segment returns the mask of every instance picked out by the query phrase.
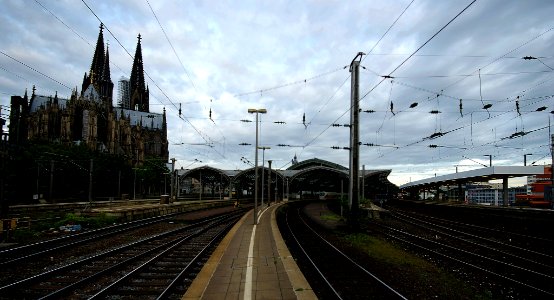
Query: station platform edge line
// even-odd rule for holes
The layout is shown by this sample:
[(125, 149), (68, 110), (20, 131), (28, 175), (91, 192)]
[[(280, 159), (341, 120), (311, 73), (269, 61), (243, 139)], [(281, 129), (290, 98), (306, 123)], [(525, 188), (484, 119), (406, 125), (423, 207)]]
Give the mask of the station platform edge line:
[[(193, 281), (181, 300), (203, 299), (208, 287), (216, 272), (221, 266), (222, 259), (228, 250), (229, 246), (234, 239), (241, 239), (242, 247), (247, 249), (249, 245), (244, 245), (245, 241), (250, 239), (243, 239), (237, 234), (239, 230), (245, 230), (244, 226), (249, 226), (251, 233), (253, 225), (249, 222), (252, 218), (253, 210), (251, 210), (242, 217), (231, 229), (216, 248), (197, 276)], [(300, 270), (285, 243), (279, 230), (276, 219), (276, 210), (282, 203), (266, 208), (270, 214), (269, 218), (261, 218), (260, 222), (269, 222), (274, 243), (271, 247), (275, 247), (277, 252), (286, 272), (289, 281), (292, 287), (282, 287), (288, 289), (287, 294), (294, 294), (296, 299), (309, 300), (317, 298), (303, 274)], [(226, 297), (233, 299), (243, 299), (245, 280), (240, 280), (240, 287), (234, 287), (234, 290), (240, 290), (240, 297)], [(233, 272), (232, 268), (224, 271)], [(239, 258), (247, 260), (248, 256)], [(260, 238), (256, 238), (256, 242), (259, 242)], [(246, 272), (246, 266), (243, 271)]]

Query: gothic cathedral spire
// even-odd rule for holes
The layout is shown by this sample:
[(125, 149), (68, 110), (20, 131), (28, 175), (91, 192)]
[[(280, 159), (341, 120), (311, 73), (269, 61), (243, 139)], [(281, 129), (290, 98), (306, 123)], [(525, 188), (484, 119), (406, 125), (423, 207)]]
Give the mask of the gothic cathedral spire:
[(138, 40), (135, 54), (130, 79), (129, 81), (130, 85), (130, 93), (131, 97), (130, 102), (131, 109), (145, 112), (149, 112), (149, 93), (148, 89), (145, 85), (144, 70), (143, 65), (141, 45), (141, 37), (139, 33)]
[[(88, 76), (88, 84), (95, 84), (100, 82), (104, 65), (105, 57), (104, 43), (103, 34), (103, 28), (104, 26), (102, 22), (100, 25), (100, 29), (93, 58)], [(84, 91), (87, 87), (82, 87)]]
[(105, 56), (104, 63), (103, 63), (101, 76), (99, 76), (97, 80), (98, 80), (100, 88), (100, 94), (103, 100), (106, 107), (111, 109), (113, 105), (112, 101), (113, 89), (114, 85), (111, 79), (109, 61), (109, 46), (107, 46)]
[(86, 93), (84, 92), (92, 86), (101, 100), (105, 105), (105, 107), (111, 107), (112, 105), (113, 84), (111, 80), (109, 62), (109, 51), (107, 47), (105, 50), (103, 32), (104, 25), (101, 23), (95, 50), (89, 73), (84, 75), (81, 94)]

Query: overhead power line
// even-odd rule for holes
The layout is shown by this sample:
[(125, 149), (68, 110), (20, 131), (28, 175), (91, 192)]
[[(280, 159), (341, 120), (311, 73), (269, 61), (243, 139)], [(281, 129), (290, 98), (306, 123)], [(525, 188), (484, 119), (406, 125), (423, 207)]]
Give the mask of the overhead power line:
[[(390, 78), (394, 72), (398, 70), (401, 67), (425, 46), (441, 32), (471, 6), (478, 0), (474, 0), (471, 2), (448, 22), (444, 25), (434, 34), (428, 39), (419, 47), (411, 54), (396, 67), (387, 75)], [(365, 94), (360, 98), (360, 102), (362, 100), (376, 88), (386, 79), (386, 77), (382, 77), (384, 78)]]
[(242, 97), (247, 95), (256, 94), (262, 94), (266, 92), (278, 89), (295, 85), (304, 84), (315, 79), (317, 79), (344, 69), (346, 67), (338, 67), (338, 68), (322, 73), (313, 76), (305, 79), (299, 80), (277, 85), (272, 87), (246, 92), (239, 93), (234, 95), (236, 97)]
[(197, 90), (195, 85), (189, 73), (185, 67), (169, 38), (165, 31), (156, 14), (153, 9), (148, 0), (146, 0), (147, 3), (151, 11), (154, 16), (164, 35), (169, 44), (178, 60), (185, 73), (194, 89)]
[(47, 78), (64, 87), (70, 90), (71, 90), (71, 88), (63, 83), (42, 72), (15, 58), (7, 54), (1, 50), (0, 49), (0, 53), (9, 58), (15, 61), (33, 71)]
[(61, 23), (65, 26), (80, 38), (86, 43), (90, 45), (92, 47), (93, 45), (83, 37), (76, 31), (68, 25), (50, 10), (43, 5), (42, 3), (37, 0), (34, 1), (39, 5), (45, 10), (49, 13)]
[[(367, 55), (371, 54), (381, 41), (388, 33), (392, 28), (404, 14), (413, 3), (416, 0), (412, 0), (405, 8), (402, 12), (389, 27), (383, 34), (379, 39), (374, 45), (365, 55)], [(364, 61), (363, 60), (368, 56), (362, 58), (360, 62), (360, 63)]]
[[(81, 0), (83, 3), (96, 18), (100, 22), (105, 25), (103, 26), (117, 42), (120, 46), (133, 60), (134, 58), (132, 54), (128, 51), (111, 31), (109, 28), (92, 9), (85, 1), (86, 0)], [(213, 139), (206, 134), (201, 132), (200, 130), (189, 121), (187, 117), (182, 115), (178, 117), (184, 121), (188, 123), (200, 136), (206, 143), (213, 142)], [(146, 70), (143, 70), (145, 74), (150, 80), (164, 96), (175, 109), (178, 110), (178, 107), (161, 88), (152, 78)], [(215, 152), (219, 154), (222, 158), (226, 157), (214, 148), (212, 148)]]
[[(405, 8), (400, 14), (391, 24), (387, 30), (383, 33), (379, 39), (367, 53), (371, 53), (375, 49), (394, 26), (398, 21), (404, 14), (412, 4), (415, 0), (412, 0)], [(350, 77), (350, 72), (341, 85), (337, 88), (333, 94), (325, 103), (320, 110), (318, 110), (314, 116), (310, 119), (309, 124), (321, 110), (334, 98), (337, 93), (348, 80)], [(305, 145), (307, 146), (311, 144), (316, 140), (337, 121), (345, 115), (347, 111), (342, 114), (333, 122), (326, 128), (312, 139)], [(363, 56), (360, 62), (364, 60)]]

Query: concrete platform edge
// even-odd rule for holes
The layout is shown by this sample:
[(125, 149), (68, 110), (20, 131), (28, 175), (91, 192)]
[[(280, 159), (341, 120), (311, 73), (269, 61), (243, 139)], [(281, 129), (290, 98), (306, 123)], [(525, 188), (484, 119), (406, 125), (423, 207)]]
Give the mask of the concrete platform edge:
[(183, 300), (196, 299), (201, 299), (217, 267), (229, 244), (233, 238), (237, 231), (244, 222), (246, 218), (252, 214), (252, 211), (250, 211), (241, 218), (231, 229), (217, 247), (202, 268), (200, 272), (197, 276), (193, 281), (188, 289), (181, 299)]
[[(228, 233), (214, 251), (197, 276), (193, 281), (181, 299), (183, 300), (202, 299), (210, 282), (224, 255), (229, 245), (235, 236), (240, 227), (244, 224), (245, 220), (253, 214), (252, 209), (239, 220)], [(282, 262), (297, 299), (307, 300), (318, 299), (296, 263), (285, 243), (279, 230), (276, 219), (276, 207), (272, 210), (270, 221), (272, 234), (274, 239), (278, 254)]]
[(272, 211), (271, 220), (271, 226), (274, 238), (279, 255), (285, 268), (297, 299), (302, 299), (309, 300), (317, 298), (311, 287), (296, 263), (284, 241), (278, 227), (276, 219), (276, 209)]

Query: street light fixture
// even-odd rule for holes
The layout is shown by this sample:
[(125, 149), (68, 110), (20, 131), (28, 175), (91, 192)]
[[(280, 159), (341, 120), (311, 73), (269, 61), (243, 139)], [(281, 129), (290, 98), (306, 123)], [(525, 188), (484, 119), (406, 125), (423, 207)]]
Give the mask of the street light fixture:
[(254, 223), (252, 224), (256, 225), (257, 223), (257, 203), (258, 181), (258, 116), (261, 112), (263, 114), (267, 113), (267, 109), (248, 109), (248, 113), (256, 114), (256, 133), (255, 154), (255, 193), (254, 197), (255, 201), (254, 212)]
[(193, 162), (188, 165), (184, 167), (186, 169), (192, 165), (198, 162), (201, 163), (202, 163), (202, 161), (195, 158)]
[(492, 156), (494, 155), (482, 155), (484, 156), (488, 156), (489, 158), (489, 167), (492, 167)]
[(534, 154), (524, 154), (524, 166), (528, 165), (527, 164), (527, 156), (530, 156)]

